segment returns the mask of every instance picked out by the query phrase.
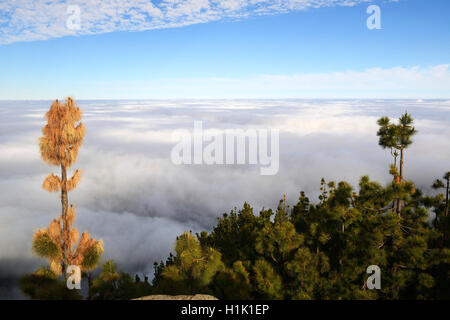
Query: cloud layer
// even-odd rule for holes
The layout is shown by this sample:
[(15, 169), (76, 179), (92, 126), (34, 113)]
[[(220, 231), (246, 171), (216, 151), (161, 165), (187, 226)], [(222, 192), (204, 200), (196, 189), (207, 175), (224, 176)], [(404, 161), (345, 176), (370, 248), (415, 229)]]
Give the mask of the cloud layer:
[[(132, 80), (117, 78), (98, 82), (94, 79), (87, 79), (83, 86), (73, 89), (73, 84), (62, 81), (42, 90), (31, 91), (29, 99), (47, 99), (54, 96), (54, 92), (68, 92), (77, 97), (85, 99), (131, 99), (149, 99), (198, 99), (245, 98), (249, 99), (270, 98), (334, 99), (450, 99), (450, 64), (443, 65), (382, 68), (372, 68), (361, 71), (347, 71), (327, 73), (309, 73), (286, 75), (259, 75), (246, 77), (182, 78), (155, 78), (144, 80)], [(23, 99), (23, 92), (15, 89), (18, 85), (9, 83), (0, 95), (0, 99)]]
[(42, 40), (72, 35), (84, 35), (104, 33), (119, 31), (139, 31), (164, 28), (171, 28), (226, 19), (238, 19), (256, 15), (263, 15), (284, 13), (296, 10), (333, 6), (352, 6), (362, 2), (370, 2), (370, 0), (226, 0), (165, 0), (161, 1), (139, 0), (126, 1), (116, 0), (97, 1), (93, 0), (75, 0), (71, 1), (53, 0), (15, 0), (0, 2), (0, 44), (22, 41)]
[[(136, 82), (117, 79), (109, 83), (105, 83), (95, 91), (97, 97), (121, 99), (130, 97), (143, 98), (195, 98), (212, 99), (225, 97), (236, 98), (272, 98), (276, 97), (291, 98), (361, 99), (425, 99), (450, 98), (450, 64), (444, 64), (426, 67), (420, 66), (406, 67), (401, 66), (390, 68), (372, 68), (361, 71), (349, 71), (326, 73), (308, 73), (288, 75), (261, 75), (249, 77), (211, 78), (174, 78), (156, 79)], [(83, 89), (78, 93), (84, 95)]]
[[(287, 193), (288, 203), (295, 204), (300, 190), (305, 190), (314, 202), (317, 198), (321, 176), (328, 180), (346, 180), (355, 185), (363, 173), (383, 183), (389, 183), (388, 166), (391, 160), (388, 151), (379, 148), (376, 135), (376, 119), (384, 114), (396, 118), (406, 109), (414, 116), (419, 133), (406, 153), (405, 168), (407, 178), (412, 179), (418, 187), (428, 190), (433, 180), (447, 171), (450, 158), (450, 143), (447, 137), (450, 120), (450, 101), (435, 100), (175, 100), (168, 101), (154, 100), (150, 101), (78, 101), (84, 111), (83, 122), (87, 128), (87, 134), (77, 162), (73, 169), (81, 168), (84, 174), (78, 188), (68, 196), (78, 209), (75, 225), (81, 231), (87, 229), (96, 237), (105, 240), (105, 259), (113, 258), (122, 270), (152, 275), (152, 262), (167, 258), (176, 236), (186, 230), (198, 232), (204, 229), (210, 231), (219, 216), (248, 200), (257, 213), (262, 207), (275, 207), (283, 193)], [(61, 211), (57, 195), (48, 193), (41, 188), (42, 181), (50, 173), (59, 171), (41, 161), (37, 143), (44, 122), (43, 115), (49, 109), (50, 101), (0, 101), (0, 115), (2, 122), (0, 129), (0, 289), (0, 298), (20, 297), (16, 279), (24, 273), (32, 271), (45, 262), (32, 256), (30, 249), (33, 229), (47, 225)], [(193, 120), (202, 120), (204, 129), (249, 129), (278, 128), (280, 132), (280, 170), (276, 176), (260, 176), (259, 166), (175, 165), (170, 162), (170, 152), (174, 144), (171, 140), (171, 133), (177, 129), (193, 130)]]

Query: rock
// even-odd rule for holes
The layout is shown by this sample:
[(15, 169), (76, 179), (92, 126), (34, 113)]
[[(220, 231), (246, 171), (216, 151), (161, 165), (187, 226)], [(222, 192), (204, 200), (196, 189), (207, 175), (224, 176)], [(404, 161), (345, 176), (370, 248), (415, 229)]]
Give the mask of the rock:
[(169, 295), (151, 295), (138, 298), (132, 300), (219, 300), (215, 297), (210, 295), (202, 294), (196, 294), (194, 295), (173, 295), (175, 296)]

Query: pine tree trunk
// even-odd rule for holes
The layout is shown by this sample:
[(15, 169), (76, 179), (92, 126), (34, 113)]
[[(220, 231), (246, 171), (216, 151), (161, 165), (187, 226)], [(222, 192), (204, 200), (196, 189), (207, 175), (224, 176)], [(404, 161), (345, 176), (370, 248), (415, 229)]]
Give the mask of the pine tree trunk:
[(445, 212), (445, 216), (448, 216), (449, 202), (449, 183), (450, 179), (447, 179), (446, 192), (446, 203)]
[(92, 297), (91, 296), (92, 278), (92, 274), (89, 270), (87, 273), (88, 290), (88, 299), (89, 301)]
[[(400, 184), (403, 180), (404, 160), (404, 150), (402, 147), (400, 150)], [(401, 211), (402, 207), (402, 204), (400, 199), (397, 199), (397, 203), (396, 207), (399, 218), (400, 216)]]
[(69, 230), (68, 229), (67, 221), (68, 201), (68, 193), (66, 187), (67, 178), (67, 174), (66, 167), (61, 163), (62, 179), (61, 195), (62, 211), (63, 232), (62, 255), (62, 265), (63, 269), (62, 272), (66, 278), (66, 269), (68, 265), (68, 252), (67, 239)]
[(404, 180), (403, 179), (403, 174), (404, 158), (404, 151), (402, 147), (400, 150), (400, 181)]

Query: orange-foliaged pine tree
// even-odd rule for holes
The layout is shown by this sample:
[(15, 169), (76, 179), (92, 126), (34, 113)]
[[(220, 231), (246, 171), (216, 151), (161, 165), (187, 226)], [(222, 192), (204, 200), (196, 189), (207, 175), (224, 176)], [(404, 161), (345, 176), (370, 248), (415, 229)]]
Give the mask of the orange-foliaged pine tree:
[(80, 239), (77, 228), (72, 228), (76, 215), (75, 207), (68, 202), (68, 192), (75, 189), (81, 177), (81, 170), (76, 170), (71, 178), (67, 178), (67, 171), (77, 159), (79, 149), (82, 144), (86, 129), (81, 122), (82, 111), (70, 96), (62, 105), (58, 100), (54, 101), (45, 116), (48, 122), (42, 129), (43, 135), (38, 142), (43, 160), (50, 164), (61, 167), (61, 176), (51, 174), (43, 181), (43, 188), (50, 192), (61, 192), (62, 211), (60, 216), (52, 221), (48, 227), (36, 231), (33, 237), (33, 251), (39, 256), (48, 260), (52, 271), (59, 276), (70, 265), (78, 265), (82, 270), (89, 271), (94, 269), (97, 265), (103, 252), (103, 241), (92, 239), (88, 232), (83, 232)]

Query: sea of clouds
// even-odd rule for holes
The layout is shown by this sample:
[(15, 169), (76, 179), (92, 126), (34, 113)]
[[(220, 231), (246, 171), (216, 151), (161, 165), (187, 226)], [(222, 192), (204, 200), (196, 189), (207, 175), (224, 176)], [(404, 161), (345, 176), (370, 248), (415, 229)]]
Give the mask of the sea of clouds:
[[(78, 162), (71, 169), (83, 169), (83, 177), (77, 189), (69, 194), (69, 199), (77, 208), (77, 219), (75, 225), (80, 231), (87, 230), (95, 237), (104, 239), (105, 253), (102, 260), (115, 259), (120, 270), (152, 276), (153, 262), (166, 258), (171, 250), (176, 236), (187, 230), (195, 232), (212, 229), (220, 215), (242, 205), (247, 200), (258, 213), (262, 206), (274, 208), (285, 192), (290, 205), (295, 204), (300, 190), (304, 190), (316, 202), (321, 176), (328, 180), (346, 180), (355, 186), (364, 173), (386, 185), (392, 180), (387, 170), (392, 158), (387, 150), (381, 149), (378, 144), (376, 119), (385, 115), (396, 118), (406, 110), (416, 119), (415, 125), (419, 133), (414, 138), (414, 143), (406, 152), (405, 175), (424, 191), (429, 192), (432, 181), (450, 169), (450, 101), (442, 100), (173, 100), (122, 101), (77, 101), (84, 111), (83, 122), (87, 129), (84, 145), (80, 150)], [(30, 249), (33, 230), (45, 226), (60, 213), (60, 202), (57, 194), (48, 193), (41, 188), (42, 182), (50, 172), (59, 173), (58, 168), (50, 166), (40, 159), (38, 140), (51, 101), (0, 101), (0, 298), (23, 298), (17, 285), (17, 279), (23, 274), (34, 270), (46, 262), (33, 256)], [(169, 157), (173, 146), (172, 133), (178, 129), (192, 130), (194, 121), (203, 121), (203, 129), (260, 129), (275, 128), (280, 130), (280, 165), (278, 174), (271, 176), (260, 176), (259, 166), (239, 165), (174, 165)]]

